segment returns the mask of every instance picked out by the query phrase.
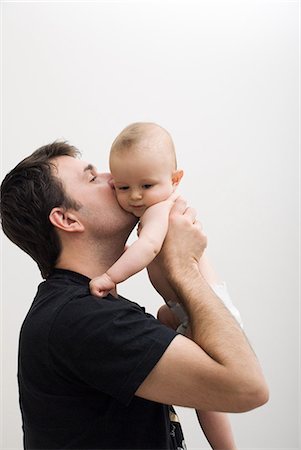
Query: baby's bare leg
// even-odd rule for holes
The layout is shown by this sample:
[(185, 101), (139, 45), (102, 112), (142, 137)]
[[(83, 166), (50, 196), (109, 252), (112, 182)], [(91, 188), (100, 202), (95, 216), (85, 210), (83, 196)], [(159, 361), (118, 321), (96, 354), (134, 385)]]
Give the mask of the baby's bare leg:
[(233, 303), (230, 296), (225, 282), (220, 279), (211, 265), (206, 255), (204, 253), (201, 259), (200, 258), (199, 267), (200, 271), (203, 276), (219, 298), (221, 299), (224, 304), (235, 318), (243, 329), (243, 326), (240, 314), (238, 310)]
[(172, 329), (176, 331), (180, 324), (180, 322), (172, 311), (170, 307), (168, 307), (166, 303), (159, 308), (157, 315), (157, 319), (162, 323)]
[(216, 284), (218, 284), (222, 282), (220, 278), (218, 276), (216, 272), (210, 263), (207, 256), (204, 252), (199, 262), (199, 268), (200, 272), (209, 285), (212, 286)]

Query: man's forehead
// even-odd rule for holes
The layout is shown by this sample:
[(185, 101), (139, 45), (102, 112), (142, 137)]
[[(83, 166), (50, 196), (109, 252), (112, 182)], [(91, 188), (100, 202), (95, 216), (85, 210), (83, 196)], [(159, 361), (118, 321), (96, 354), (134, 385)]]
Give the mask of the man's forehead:
[(57, 170), (58, 177), (64, 178), (83, 178), (87, 172), (96, 169), (93, 165), (85, 161), (72, 157), (64, 155), (60, 157), (53, 160), (53, 162)]

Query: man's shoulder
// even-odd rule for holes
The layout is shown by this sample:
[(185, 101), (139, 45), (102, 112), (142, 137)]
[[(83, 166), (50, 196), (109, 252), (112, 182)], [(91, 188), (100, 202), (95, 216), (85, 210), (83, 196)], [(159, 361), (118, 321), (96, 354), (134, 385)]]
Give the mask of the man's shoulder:
[(84, 310), (85, 314), (90, 312), (94, 313), (108, 311), (112, 311), (113, 312), (119, 309), (138, 309), (144, 313), (144, 308), (128, 299), (122, 296), (113, 297), (110, 293), (105, 297), (100, 298), (93, 295), (90, 292), (88, 284), (79, 284), (70, 282), (47, 280), (40, 285), (35, 299), (33, 304), (33, 308), (48, 309), (54, 313), (54, 312), (63, 314), (64, 312), (68, 313), (72, 309), (72, 315), (82, 314)]
[(43, 300), (44, 302), (45, 315), (52, 316), (53, 321), (57, 324), (68, 323), (73, 326), (77, 326), (78, 323), (88, 321), (89, 323), (96, 322), (110, 321), (117, 317), (132, 313), (137, 314), (149, 315), (145, 313), (145, 309), (138, 304), (122, 296), (115, 297), (110, 294), (101, 298), (95, 296), (90, 293), (89, 284), (79, 284), (71, 282), (57, 282), (53, 283), (47, 280), (41, 288), (36, 300), (37, 307), (43, 307)]

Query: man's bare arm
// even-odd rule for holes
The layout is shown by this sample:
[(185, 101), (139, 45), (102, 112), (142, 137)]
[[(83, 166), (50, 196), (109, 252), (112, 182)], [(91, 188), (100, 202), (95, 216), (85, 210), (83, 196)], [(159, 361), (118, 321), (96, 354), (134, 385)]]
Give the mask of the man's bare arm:
[(212, 449), (217, 450), (236, 450), (237, 448), (234, 439), (229, 419), (227, 414), (219, 412), (213, 411), (205, 411), (196, 410), (197, 416), (201, 427)]
[(155, 367), (137, 390), (136, 395), (159, 402), (191, 407), (202, 410), (212, 410), (230, 412), (240, 412), (252, 409), (265, 403), (268, 398), (268, 390), (256, 357), (239, 325), (210, 287), (199, 271), (198, 262), (206, 245), (206, 240), (199, 226), (195, 221), (195, 214), (181, 199), (177, 201), (170, 214), (169, 230), (158, 262), (167, 275), (169, 281), (188, 313), (193, 341), (180, 335), (175, 337)]

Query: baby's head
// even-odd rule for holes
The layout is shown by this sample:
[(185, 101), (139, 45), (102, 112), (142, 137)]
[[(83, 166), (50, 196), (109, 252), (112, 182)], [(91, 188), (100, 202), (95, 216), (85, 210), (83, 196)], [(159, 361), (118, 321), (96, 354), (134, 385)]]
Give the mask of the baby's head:
[(154, 204), (167, 199), (175, 189), (182, 177), (183, 171), (177, 169), (176, 156), (173, 142), (171, 137), (165, 129), (154, 123), (145, 123), (141, 122), (132, 124), (127, 127), (117, 136), (112, 145), (110, 155), (110, 169), (112, 174), (117, 197), (118, 201), (122, 208), (138, 217), (140, 217), (148, 207)]

